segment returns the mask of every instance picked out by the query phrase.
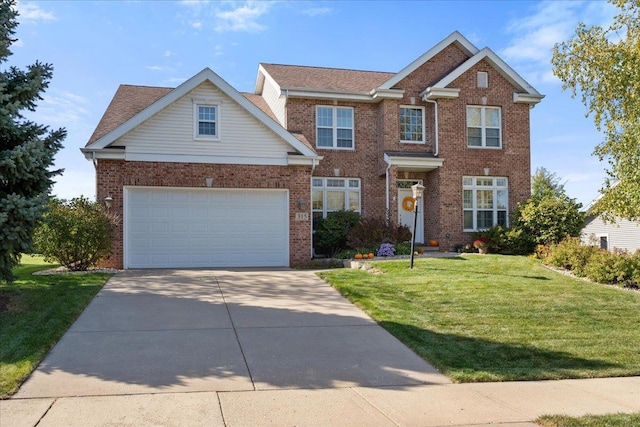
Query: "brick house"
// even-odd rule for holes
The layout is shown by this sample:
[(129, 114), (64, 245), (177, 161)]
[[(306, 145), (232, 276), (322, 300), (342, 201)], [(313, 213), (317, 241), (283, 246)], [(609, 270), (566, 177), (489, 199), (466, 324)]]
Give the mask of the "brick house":
[(96, 166), (98, 201), (109, 200), (113, 211), (123, 216), (109, 265), (128, 268), (145, 267), (285, 266), (303, 263), (311, 257), (313, 218), (325, 217), (332, 211), (351, 208), (365, 216), (385, 217), (412, 226), (413, 216), (406, 203), (413, 184), (421, 182), (426, 188), (419, 210), (416, 241), (438, 240), (442, 251), (470, 240), (469, 232), (499, 224), (508, 225), (509, 212), (530, 195), (530, 139), (529, 110), (544, 97), (488, 48), (479, 49), (456, 31), (400, 71), (392, 73), (260, 63), (254, 94), (241, 94), (207, 68), (175, 89), (121, 85), (83, 152)]

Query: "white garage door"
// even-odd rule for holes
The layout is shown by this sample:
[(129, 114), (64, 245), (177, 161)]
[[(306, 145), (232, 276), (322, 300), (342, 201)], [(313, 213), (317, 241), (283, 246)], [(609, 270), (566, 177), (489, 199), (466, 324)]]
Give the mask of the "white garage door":
[(210, 267), (289, 266), (288, 215), (288, 195), (286, 190), (245, 190), (152, 188), (126, 187), (125, 195), (125, 268)]

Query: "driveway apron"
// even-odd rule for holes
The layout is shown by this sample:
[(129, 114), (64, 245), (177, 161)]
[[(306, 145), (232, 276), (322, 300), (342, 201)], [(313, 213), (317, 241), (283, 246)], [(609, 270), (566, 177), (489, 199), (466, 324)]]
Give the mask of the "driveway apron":
[(240, 270), (150, 270), (125, 271), (112, 277), (17, 393), (16, 398), (52, 397), (160, 393), (387, 386), (403, 387), (422, 384), (446, 384), (450, 381), (417, 356), (311, 272), (273, 269), (267, 270), (244, 269)]

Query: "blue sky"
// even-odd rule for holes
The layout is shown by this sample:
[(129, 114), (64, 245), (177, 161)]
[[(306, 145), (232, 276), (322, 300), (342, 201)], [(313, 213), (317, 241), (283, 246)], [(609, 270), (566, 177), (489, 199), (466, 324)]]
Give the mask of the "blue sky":
[(552, 44), (569, 39), (578, 22), (607, 25), (616, 10), (604, 1), (513, 1), (401, 1), (397, 2), (235, 1), (100, 1), (20, 1), (17, 8), (21, 14), (9, 64), (22, 67), (37, 60), (54, 64), (54, 78), (32, 119), (55, 128), (64, 126), (68, 132), (64, 149), (56, 156), (56, 166), (66, 169), (64, 175), (58, 178), (53, 192), (60, 197), (94, 196), (94, 173), (92, 163), (84, 159), (78, 148), (85, 145), (120, 83), (174, 87), (208, 66), (239, 91), (253, 92), (259, 62), (332, 67), (397, 72), (456, 29), (480, 48), (489, 47), (546, 97), (531, 112), (531, 138), (532, 170), (543, 166), (560, 177), (569, 195), (586, 205), (596, 197), (605, 176), (605, 165), (590, 154), (601, 138), (580, 99), (572, 99), (551, 71), (550, 59)]

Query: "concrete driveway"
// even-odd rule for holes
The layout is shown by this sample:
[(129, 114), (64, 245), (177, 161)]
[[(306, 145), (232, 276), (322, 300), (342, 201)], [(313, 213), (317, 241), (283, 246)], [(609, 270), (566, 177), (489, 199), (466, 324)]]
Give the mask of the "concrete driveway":
[(306, 389), (393, 386), (401, 388), (421, 384), (445, 384), (451, 382), (408, 349), (311, 272), (284, 270), (155, 270), (127, 271), (113, 276), (75, 323), (21, 388), (15, 398), (124, 395), (158, 393), (246, 391), (276, 389)]

